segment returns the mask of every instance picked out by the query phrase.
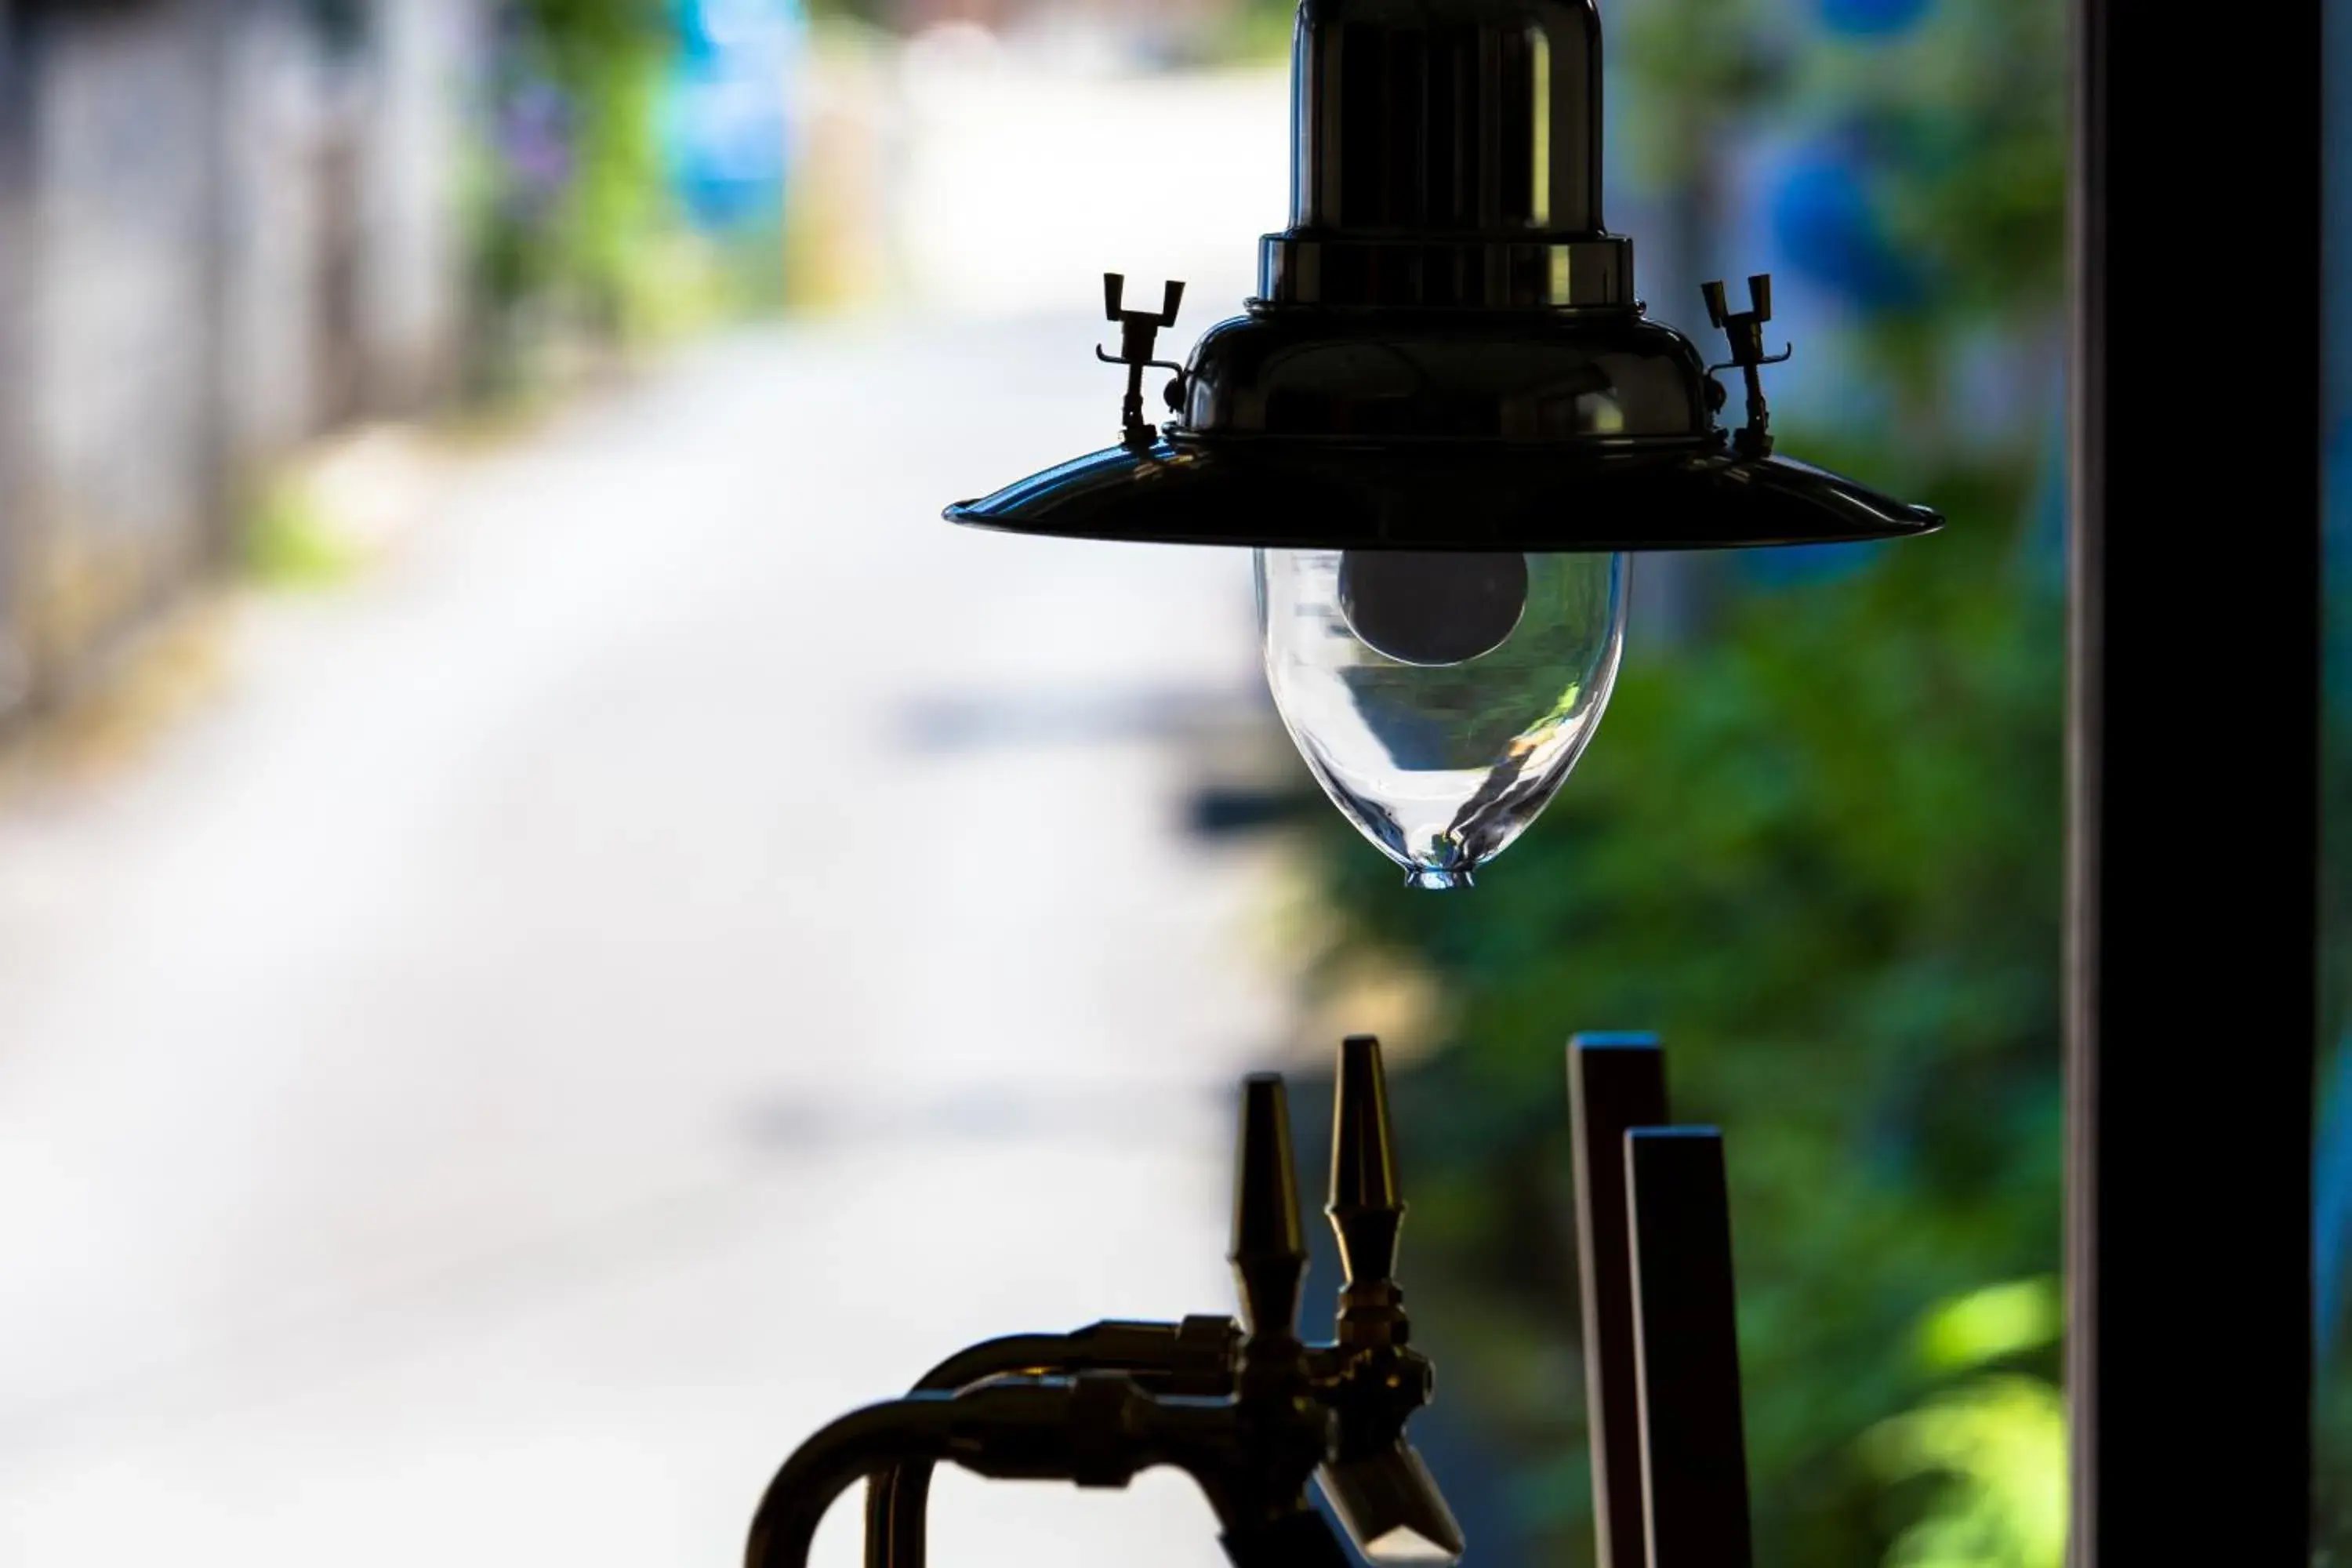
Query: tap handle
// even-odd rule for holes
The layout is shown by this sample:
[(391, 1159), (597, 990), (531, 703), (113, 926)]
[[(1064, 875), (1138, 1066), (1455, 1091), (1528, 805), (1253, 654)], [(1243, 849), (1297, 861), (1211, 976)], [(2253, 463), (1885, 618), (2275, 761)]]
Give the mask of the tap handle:
[(1295, 1165), (1285, 1083), (1279, 1074), (1254, 1074), (1244, 1079), (1230, 1259), (1235, 1274), (1244, 1325), (1251, 1340), (1295, 1343), (1297, 1317), (1307, 1258), (1296, 1184)]
[(1409, 1340), (1409, 1324), (1394, 1274), (1404, 1205), (1401, 1197), (1381, 1049), (1376, 1037), (1355, 1035), (1342, 1043), (1334, 1102), (1333, 1165), (1328, 1214), (1339, 1243), (1345, 1279), (1339, 1296), (1337, 1331), (1339, 1343), (1360, 1348), (1403, 1347)]
[(1381, 1047), (1376, 1037), (1350, 1036), (1341, 1044), (1334, 1099), (1331, 1183), (1328, 1214), (1337, 1236), (1346, 1278), (1340, 1293), (1337, 1339), (1348, 1371), (1326, 1391), (1339, 1418), (1334, 1455), (1318, 1471), (1324, 1494), (1365, 1559), (1371, 1563), (1452, 1563), (1464, 1554), (1462, 1531), (1425, 1464), (1404, 1437), (1405, 1423), (1432, 1396), (1433, 1377), (1427, 1359), (1407, 1346), (1410, 1327), (1393, 1276), (1405, 1205), (1401, 1197)]
[(1349, 1290), (1387, 1280), (1393, 1276), (1399, 1232), (1406, 1208), (1400, 1196), (1391, 1121), (1380, 1043), (1374, 1036), (1349, 1036), (1341, 1045), (1334, 1101), (1333, 1153), (1328, 1213), (1337, 1237)]

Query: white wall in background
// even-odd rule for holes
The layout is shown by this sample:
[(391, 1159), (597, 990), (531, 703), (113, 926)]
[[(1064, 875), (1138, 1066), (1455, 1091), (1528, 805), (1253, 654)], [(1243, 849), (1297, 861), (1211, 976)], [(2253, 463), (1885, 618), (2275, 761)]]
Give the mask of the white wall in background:
[(901, 107), (892, 219), (909, 304), (951, 312), (990, 314), (1099, 309), (1101, 272), (1118, 269), (1149, 297), (1171, 275), (1190, 284), (1180, 337), (1234, 310), (1255, 289), (1257, 237), (1286, 226), (1288, 196), (1288, 80), (1282, 65), (1212, 72), (1140, 72), (1066, 40), (1000, 40), (972, 26), (953, 25), (917, 37), (904, 50), (899, 75)]

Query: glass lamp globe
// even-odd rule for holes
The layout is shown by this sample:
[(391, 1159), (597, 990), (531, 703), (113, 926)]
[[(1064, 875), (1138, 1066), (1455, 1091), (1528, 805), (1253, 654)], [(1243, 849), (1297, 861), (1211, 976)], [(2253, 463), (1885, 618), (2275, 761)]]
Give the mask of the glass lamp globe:
[(1507, 847), (1542, 810), (1580, 756), (1605, 709), (1622, 658), (1629, 563), (1623, 554), (1263, 549), (1255, 552), (1255, 585), (1265, 665), (1271, 692), (1297, 748), (1339, 809), (1422, 889), (1466, 887), (1477, 868)]

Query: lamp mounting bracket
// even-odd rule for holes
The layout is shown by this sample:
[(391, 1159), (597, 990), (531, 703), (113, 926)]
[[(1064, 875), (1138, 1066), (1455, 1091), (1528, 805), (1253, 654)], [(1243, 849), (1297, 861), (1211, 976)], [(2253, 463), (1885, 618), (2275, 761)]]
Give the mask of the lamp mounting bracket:
[(1793, 354), (1793, 346), (1785, 346), (1777, 355), (1764, 353), (1762, 326), (1771, 319), (1771, 285), (1769, 273), (1759, 273), (1747, 279), (1750, 309), (1735, 312), (1729, 309), (1725, 285), (1720, 279), (1703, 283), (1702, 291), (1711, 325), (1725, 332), (1731, 357), (1728, 361), (1706, 367), (1708, 375), (1735, 367), (1742, 372), (1746, 391), (1746, 424), (1733, 435), (1734, 448), (1744, 458), (1761, 458), (1772, 451), (1768, 406), (1761, 384), (1759, 366), (1785, 362)]
[(1157, 436), (1152, 426), (1143, 419), (1142, 374), (1147, 368), (1168, 369), (1175, 374), (1165, 393), (1171, 408), (1181, 405), (1185, 369), (1179, 363), (1152, 358), (1158, 331), (1176, 324), (1185, 286), (1181, 280), (1166, 280), (1159, 310), (1130, 310), (1123, 308), (1124, 275), (1107, 271), (1103, 276), (1106, 318), (1121, 328), (1119, 352), (1115, 355), (1096, 347), (1097, 361), (1128, 366), (1129, 375), (1122, 408), (1122, 445), (1135, 451), (1149, 450)]

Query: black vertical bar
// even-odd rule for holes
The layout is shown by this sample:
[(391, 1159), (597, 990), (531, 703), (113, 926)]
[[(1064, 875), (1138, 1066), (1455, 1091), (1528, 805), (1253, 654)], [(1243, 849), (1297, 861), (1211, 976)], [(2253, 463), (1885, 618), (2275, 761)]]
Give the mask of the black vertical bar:
[(1569, 1058), (1589, 1442), (1599, 1568), (1646, 1568), (1647, 1546), (1643, 1517), (1639, 1392), (1624, 1154), (1624, 1136), (1631, 1128), (1663, 1125), (1668, 1119), (1663, 1054), (1653, 1034), (1586, 1034), (1571, 1037)]
[[(2243, 15), (2135, 0), (2075, 0), (2074, 513), (2071, 531), (2068, 1042), (2069, 1349), (2075, 1568), (2180, 1562), (2289, 1566), (2307, 1562), (2310, 1479), (2310, 1138), (2315, 1022), (2320, 421), (2321, 0), (2277, 0)], [(2194, 410), (2219, 394), (2246, 414), (2241, 436), (2229, 436)], [(2213, 616), (2212, 657), (2190, 651), (2191, 626)], [(2193, 1258), (2182, 1247), (2190, 1215), (2202, 1215)]]
[(1719, 1131), (1705, 1127), (1649, 1127), (1627, 1131), (1624, 1146), (1633, 1278), (1648, 1568), (1751, 1568), (1753, 1558), (1736, 1324), (1736, 1296), (1723, 1147)]

